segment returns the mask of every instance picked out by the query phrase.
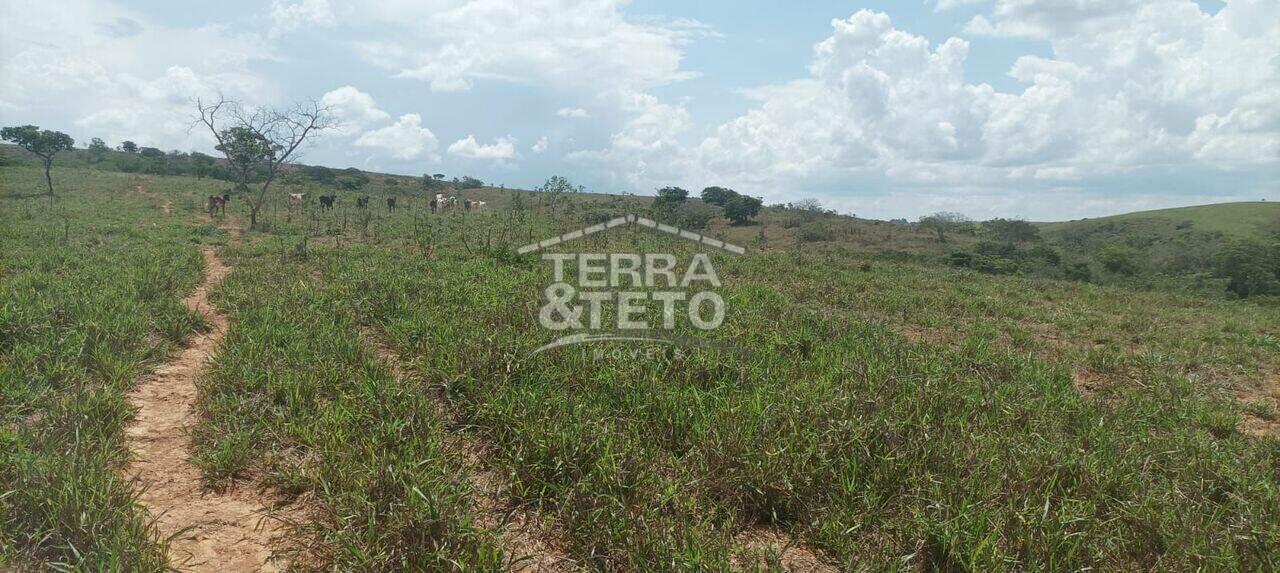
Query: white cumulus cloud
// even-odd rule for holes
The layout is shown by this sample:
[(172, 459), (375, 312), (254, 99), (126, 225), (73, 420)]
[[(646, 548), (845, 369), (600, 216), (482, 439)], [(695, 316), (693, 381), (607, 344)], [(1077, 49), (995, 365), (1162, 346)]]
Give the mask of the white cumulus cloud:
[(442, 0), (434, 2), (362, 2), (347, 9), (352, 17), (389, 26), (383, 38), (357, 43), (358, 52), (373, 64), (392, 69), (398, 77), (425, 80), (435, 92), (469, 90), (476, 80), (497, 80), (575, 90), (613, 88), (640, 89), (692, 76), (681, 69), (682, 46), (693, 39), (711, 36), (715, 32), (695, 20), (683, 19), (667, 23), (637, 22), (625, 17), (626, 0)]
[(414, 113), (401, 115), (394, 124), (364, 133), (354, 141), (354, 145), (378, 149), (397, 159), (415, 159), (425, 154), (427, 159), (434, 162), (440, 160), (437, 152), (439, 144), (437, 139), (431, 130), (421, 125), (421, 115)]
[(515, 158), (515, 140), (509, 136), (500, 138), (495, 143), (489, 144), (479, 144), (473, 135), (468, 136), (455, 142), (449, 146), (447, 151), (449, 155), (463, 158), (500, 161)]
[(833, 23), (833, 35), (815, 46), (809, 77), (749, 91), (758, 102), (750, 111), (719, 127), (698, 146), (699, 163), (690, 175), (725, 182), (783, 200), (812, 186), (833, 187), (847, 181), (888, 181), (898, 190), (931, 189), (938, 194), (1033, 185), (1047, 192), (1059, 185), (1175, 166), (1221, 171), (1266, 169), (1280, 158), (1280, 58), (1280, 4), (1235, 0), (1211, 16), (1189, 0), (1159, 0), (1148, 2), (999, 0), (981, 25), (1003, 33), (1048, 38), (1053, 57), (1023, 56), (1008, 73), (1024, 87), (1011, 94), (965, 80), (963, 70), (969, 44), (955, 37), (934, 45), (924, 37), (894, 27), (886, 14), (865, 10)]
[(566, 118), (584, 119), (591, 117), (585, 109), (565, 107), (559, 109), (556, 113), (557, 117)]
[(311, 25), (323, 27), (330, 27), (335, 24), (336, 19), (328, 0), (273, 0), (270, 15), (272, 22), (271, 35), (276, 36), (288, 33), (300, 28)]
[(79, 141), (98, 136), (116, 145), (123, 139), (163, 149), (212, 149), (210, 134), (190, 128), (194, 111), (193, 98), (225, 96), (249, 105), (269, 103), (279, 91), (275, 81), (254, 71), (253, 64), (279, 58), (271, 45), (261, 36), (213, 25), (186, 27), (164, 24), (116, 4), (99, 0), (67, 0), (60, 2), (7, 2), (0, 11), (0, 79), (0, 114), (71, 132)]
[(537, 141), (530, 149), (535, 153), (543, 153), (548, 149), (549, 145), (548, 138), (545, 136), (541, 136)]
[(333, 116), (340, 122), (339, 127), (342, 133), (348, 135), (356, 133), (371, 125), (386, 121), (391, 118), (388, 113), (378, 108), (373, 98), (368, 94), (350, 85), (346, 85), (326, 93), (322, 97), (319, 103), (328, 107)]

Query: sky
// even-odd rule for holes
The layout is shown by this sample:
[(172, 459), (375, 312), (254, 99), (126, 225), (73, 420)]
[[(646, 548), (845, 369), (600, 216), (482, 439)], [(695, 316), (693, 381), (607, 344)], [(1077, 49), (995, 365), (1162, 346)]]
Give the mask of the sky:
[(113, 146), (126, 139), (154, 148), (213, 152), (211, 135), (193, 127), (195, 98), (228, 97), (249, 106), (282, 106), (313, 99), (327, 105), (340, 123), (305, 148), (301, 162), (411, 175), (441, 173), (530, 189), (556, 174), (599, 192), (649, 194), (669, 184), (692, 190), (719, 184), (776, 204), (811, 198), (841, 212), (887, 219), (954, 210), (978, 219), (997, 217), (1062, 220), (1155, 208), (1240, 200), (1280, 200), (1280, 0), (918, 0), (910, 2), (598, 0), (335, 0), (213, 1), (0, 0), (0, 125), (34, 124), (70, 133), (80, 144), (99, 136)]

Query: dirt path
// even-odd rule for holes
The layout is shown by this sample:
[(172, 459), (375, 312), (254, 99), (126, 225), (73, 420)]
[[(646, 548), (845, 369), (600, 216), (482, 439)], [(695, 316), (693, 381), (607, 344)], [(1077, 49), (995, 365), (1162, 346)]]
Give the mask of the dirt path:
[(142, 183), (143, 180), (135, 177), (133, 185), (133, 191), (137, 193), (160, 203), (160, 208), (165, 215), (172, 215), (173, 201), (168, 197), (161, 197), (154, 193), (144, 189)]
[[(519, 572), (567, 572), (580, 570), (580, 566), (563, 550), (562, 535), (540, 512), (524, 507), (512, 507), (505, 490), (505, 481), (500, 474), (486, 463), (483, 445), (459, 433), (449, 432), (445, 437), (446, 448), (463, 457), (469, 467), (468, 478), (472, 487), (472, 509), (479, 525), (500, 535), (509, 564), (508, 571)], [(382, 343), (373, 335), (366, 332), (363, 337), (379, 358), (387, 364), (396, 378), (402, 380), (411, 375), (403, 369), (398, 353)], [(436, 413), (448, 425), (454, 418), (442, 393), (433, 392), (432, 397)]]
[(203, 490), (200, 470), (188, 462), (190, 448), (189, 429), (196, 421), (194, 406), (197, 394), (195, 380), (227, 330), (227, 318), (210, 306), (208, 294), (229, 272), (211, 247), (204, 247), (205, 281), (183, 301), (187, 307), (204, 315), (214, 326), (211, 332), (194, 337), (189, 347), (145, 377), (130, 394), (129, 401), (140, 409), (125, 433), (132, 459), (125, 472), (137, 476), (143, 489), (139, 500), (156, 519), (162, 536), (170, 538), (170, 564), (184, 571), (246, 572), (280, 570), (270, 560), (270, 540), (281, 529), (278, 521), (264, 518), (264, 498), (245, 491), (232, 491), (222, 496)]

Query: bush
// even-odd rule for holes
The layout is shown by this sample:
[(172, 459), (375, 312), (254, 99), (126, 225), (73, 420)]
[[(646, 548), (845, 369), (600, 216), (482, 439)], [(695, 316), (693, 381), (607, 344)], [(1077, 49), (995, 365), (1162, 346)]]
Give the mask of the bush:
[(1058, 266), (1061, 262), (1061, 255), (1057, 250), (1042, 243), (1038, 243), (1026, 252), (1026, 256), (1031, 259), (1042, 261), (1051, 266)]
[(1242, 298), (1260, 295), (1280, 294), (1280, 244), (1268, 246), (1255, 241), (1236, 241), (1225, 246), (1218, 255), (1216, 263), (1218, 275), (1229, 279), (1226, 289)]
[(1136, 253), (1130, 248), (1119, 245), (1109, 245), (1102, 250), (1098, 257), (1098, 261), (1108, 272), (1128, 276), (1132, 276), (1138, 273), (1138, 266), (1136, 260)]
[(1020, 269), (1018, 262), (1012, 259), (1003, 256), (977, 253), (965, 251), (954, 251), (948, 257), (948, 264), (958, 268), (966, 268), (987, 274), (993, 274), (1000, 275), (1017, 273)]
[(1092, 272), (1090, 267), (1087, 262), (1077, 262), (1064, 267), (1064, 279), (1082, 282), (1092, 282)]
[(660, 201), (656, 201), (650, 211), (655, 220), (684, 229), (693, 230), (702, 230), (707, 228), (709, 224), (718, 214), (718, 210), (704, 204), (695, 204), (691, 203), (675, 204)]
[(799, 243), (807, 243), (831, 240), (833, 235), (831, 229), (821, 222), (816, 221), (800, 225), (796, 232), (796, 237)]

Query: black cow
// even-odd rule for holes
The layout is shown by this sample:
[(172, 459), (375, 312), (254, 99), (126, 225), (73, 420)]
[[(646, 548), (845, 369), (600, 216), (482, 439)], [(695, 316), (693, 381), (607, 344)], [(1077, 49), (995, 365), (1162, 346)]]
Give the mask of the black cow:
[(369, 205), (370, 197), (366, 195), (357, 198), (356, 204), (358, 208), (362, 209), (366, 209)]
[(395, 212), (397, 199), (394, 197), (387, 197), (386, 202), (387, 212)]
[(336, 202), (337, 196), (335, 195), (323, 195), (319, 197), (321, 209), (326, 211), (331, 210)]

